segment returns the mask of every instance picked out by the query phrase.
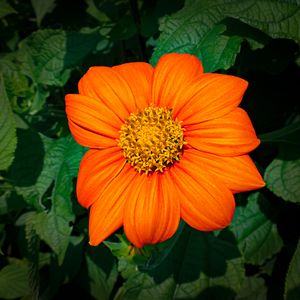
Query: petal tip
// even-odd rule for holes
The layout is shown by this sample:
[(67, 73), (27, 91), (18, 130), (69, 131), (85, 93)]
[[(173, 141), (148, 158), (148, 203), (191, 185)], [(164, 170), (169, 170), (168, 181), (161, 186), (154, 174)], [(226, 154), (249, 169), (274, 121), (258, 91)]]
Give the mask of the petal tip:
[(92, 242), (94, 241), (89, 240), (89, 242), (88, 242), (90, 246), (97, 246), (100, 244), (98, 243), (99, 244)]
[(259, 173), (259, 177), (257, 179), (257, 189), (258, 189), (262, 188), (266, 186), (266, 183), (260, 174)]
[(98, 234), (94, 232), (93, 233), (91, 229), (89, 229), (89, 245), (93, 246), (97, 246), (103, 242), (108, 236), (107, 236), (102, 233), (102, 234), (98, 232)]

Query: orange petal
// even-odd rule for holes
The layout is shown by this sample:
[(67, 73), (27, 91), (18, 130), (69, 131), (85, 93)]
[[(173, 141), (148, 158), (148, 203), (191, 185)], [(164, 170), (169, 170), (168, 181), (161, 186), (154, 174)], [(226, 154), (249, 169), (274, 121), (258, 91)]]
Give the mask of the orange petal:
[(177, 99), (177, 95), (179, 91), (184, 91), (194, 80), (198, 79), (203, 72), (203, 67), (201, 63), (196, 56), (188, 54), (179, 54), (173, 53), (164, 55), (160, 58), (154, 70), (153, 84), (152, 89), (152, 101), (156, 106), (160, 106), (169, 108), (173, 108)]
[(175, 196), (173, 187), (173, 183), (168, 174), (165, 172), (162, 174), (155, 173), (148, 176), (144, 174), (141, 175), (132, 186), (133, 189), (130, 197), (126, 203), (124, 213), (124, 229), (127, 237), (136, 247), (142, 247), (145, 245), (158, 243), (167, 240), (176, 232), (180, 219), (180, 208), (178, 199)]
[(173, 116), (188, 125), (193, 124), (221, 117), (233, 110), (240, 104), (244, 93), (248, 85), (246, 81), (240, 78), (228, 75), (207, 73), (202, 75), (198, 81), (191, 84), (182, 91), (182, 93), (178, 95), (181, 99), (173, 108)]
[(66, 104), (66, 112), (68, 117), (70, 129), (75, 139), (78, 143), (91, 148), (102, 148), (116, 145), (116, 140), (119, 136), (119, 132), (122, 123), (112, 112), (112, 111), (95, 99), (80, 95), (74, 94), (70, 94), (65, 96)]
[(191, 161), (202, 169), (207, 171), (214, 176), (215, 176), (227, 186), (233, 193), (248, 191), (257, 189), (265, 186), (265, 182), (264, 182), (255, 165), (251, 159), (248, 155), (244, 155), (233, 157), (224, 157), (215, 155), (208, 153), (202, 152), (194, 149), (190, 149), (184, 152), (184, 159)]
[(98, 66), (100, 67), (91, 67), (87, 72), (81, 79), (78, 86), (80, 94), (88, 96), (98, 100), (101, 103), (107, 106), (111, 110), (122, 120), (123, 120), (129, 116), (131, 112), (135, 112), (137, 108), (136, 100), (131, 90), (126, 81), (115, 69), (108, 67)]
[(90, 211), (89, 226), (90, 245), (96, 246), (122, 226), (123, 220), (123, 210), (125, 202), (133, 195), (129, 194), (130, 189), (128, 188), (138, 174), (129, 164), (126, 164), (120, 173), (109, 184), (105, 189), (98, 200), (92, 204)]
[(131, 90), (136, 102), (137, 108), (141, 110), (148, 106), (150, 102), (151, 98), (151, 85), (153, 72), (153, 68), (150, 64), (141, 62), (135, 62), (131, 63), (121, 64), (112, 68), (119, 73), (124, 79), (127, 83)]
[(106, 188), (114, 179), (120, 172), (124, 166), (125, 162), (123, 155), (119, 147), (114, 147), (101, 150), (89, 150), (84, 156), (81, 162), (79, 170), (76, 188), (78, 201), (83, 207), (87, 208), (95, 202), (101, 195)]
[(181, 212), (181, 218), (192, 227), (204, 231), (208, 231), (225, 228), (231, 221), (235, 207), (235, 203), (232, 192), (219, 180), (211, 175), (203, 168), (188, 160), (185, 160), (183, 156), (179, 163), (176, 164), (171, 170), (171, 175), (176, 185), (176, 192), (180, 198)]
[(235, 110), (220, 118), (184, 127), (186, 129), (185, 134), (185, 138), (188, 144), (199, 151), (207, 152), (223, 156), (231, 156), (242, 155), (248, 153), (257, 147), (260, 142), (257, 138), (252, 124), (246, 112), (243, 109), (237, 108)]

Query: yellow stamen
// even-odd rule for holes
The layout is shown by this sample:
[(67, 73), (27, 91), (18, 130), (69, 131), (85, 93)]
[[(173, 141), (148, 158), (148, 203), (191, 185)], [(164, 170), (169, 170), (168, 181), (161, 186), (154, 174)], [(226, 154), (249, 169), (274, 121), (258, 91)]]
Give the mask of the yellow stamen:
[(180, 155), (185, 144), (183, 130), (179, 121), (172, 118), (172, 111), (166, 108), (149, 106), (142, 111), (130, 115), (121, 128), (120, 133), (119, 146), (122, 148), (125, 159), (129, 163), (139, 172), (143, 172), (147, 173), (157, 171), (163, 172), (164, 168), (165, 168), (180, 160)]

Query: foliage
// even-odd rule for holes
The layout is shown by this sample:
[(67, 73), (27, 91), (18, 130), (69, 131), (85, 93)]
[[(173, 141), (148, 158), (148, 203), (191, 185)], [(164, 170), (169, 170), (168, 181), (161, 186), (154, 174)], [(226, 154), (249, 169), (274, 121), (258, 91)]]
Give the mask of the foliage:
[[(60, 299), (72, 295), (84, 299), (124, 300), (137, 299), (249, 299), (300, 299), (300, 128), (299, 85), (300, 4), (299, 0), (200, 0), (152, 1), (130, 0), (31, 1), (1, 0), (0, 5), (0, 282), (0, 299)], [(242, 103), (252, 120), (262, 144), (252, 155), (266, 182), (266, 187), (258, 191), (235, 195), (237, 207), (232, 224), (224, 230), (212, 233), (198, 232), (182, 222), (175, 236), (162, 244), (136, 249), (129, 243), (121, 230), (97, 248), (88, 245), (88, 212), (77, 204), (75, 187), (79, 164), (86, 150), (75, 142), (70, 134), (64, 109), (64, 96), (68, 93), (77, 93), (77, 81), (93, 65), (113, 65), (133, 61), (150, 61), (153, 66), (164, 53), (193, 53), (202, 61), (206, 72), (218, 72), (236, 75), (249, 81), (249, 87)]]

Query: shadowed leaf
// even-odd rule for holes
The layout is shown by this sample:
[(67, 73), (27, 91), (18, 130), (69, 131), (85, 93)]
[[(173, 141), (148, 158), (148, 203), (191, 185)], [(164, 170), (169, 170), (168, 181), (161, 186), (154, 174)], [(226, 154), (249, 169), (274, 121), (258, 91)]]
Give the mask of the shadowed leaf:
[(0, 116), (0, 170), (4, 170), (8, 168), (11, 164), (14, 158), (14, 152), (16, 148), (17, 139), (16, 136), (16, 128), (15, 121), (10, 105), (6, 92), (3, 80), (2, 74), (0, 74), (0, 105), (1, 109)]

